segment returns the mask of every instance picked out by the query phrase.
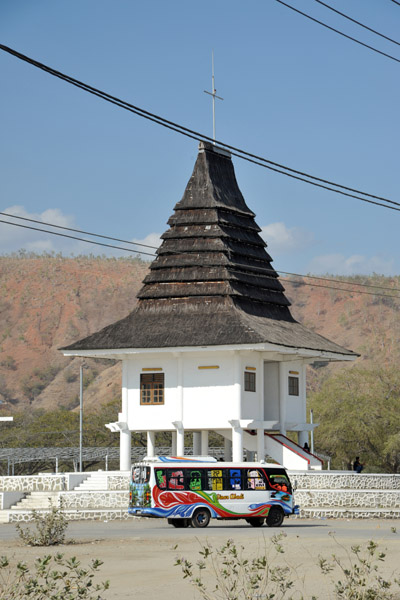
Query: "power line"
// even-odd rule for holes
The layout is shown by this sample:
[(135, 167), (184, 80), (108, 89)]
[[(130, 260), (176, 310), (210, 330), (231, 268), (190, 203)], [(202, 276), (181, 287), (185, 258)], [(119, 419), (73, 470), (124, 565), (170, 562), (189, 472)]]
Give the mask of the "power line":
[(400, 6), (400, 2), (399, 2), (396, 0), (391, 0), (392, 2), (399, 6)]
[(4, 212), (0, 212), (0, 216), (1, 215), (14, 218), (31, 222), (48, 226), (69, 231), (80, 233), (105, 239), (107, 239), (124, 243), (153, 249), (157, 249), (156, 247), (149, 245), (136, 242), (129, 241), (117, 238), (99, 234), (89, 232), (82, 230), (71, 228), (37, 220), (30, 218), (19, 216)]
[[(384, 197), (375, 195), (333, 182), (286, 166), (237, 148), (220, 140), (214, 140), (208, 136), (187, 128), (129, 103), (107, 93), (97, 89), (30, 58), (0, 43), (0, 49), (31, 65), (48, 73), (106, 101), (146, 119), (197, 141), (209, 141), (225, 147), (230, 150), (233, 155), (273, 171), (323, 189), (362, 201), (398, 211), (400, 209), (367, 199), (371, 198), (400, 207), (400, 203)], [(359, 196), (367, 196), (365, 198)]]
[(351, 36), (346, 34), (335, 28), (330, 26), (323, 22), (298, 9), (287, 3), (282, 0), (274, 0), (284, 6), (305, 17), (314, 22), (319, 24), (324, 27), (336, 33), (341, 36), (354, 42), (358, 44), (398, 63), (400, 63), (400, 59), (397, 58), (376, 48), (357, 39)]
[(350, 21), (371, 32), (399, 46), (400, 46), (400, 43), (385, 35), (380, 33), (377, 31), (354, 19), (338, 10), (327, 4), (321, 0), (314, 0), (318, 3), (322, 5), (332, 11), (340, 15)]
[(93, 240), (89, 240), (82, 238), (61, 233), (47, 230), (46, 229), (29, 226), (18, 223), (14, 223), (0, 219), (0, 223), (7, 224), (23, 228), (42, 232), (58, 236), (76, 240), (97, 245), (115, 249), (122, 250), (129, 252), (146, 255), (150, 256), (155, 257), (155, 255), (144, 251), (136, 250), (103, 243)]
[[(156, 258), (156, 254), (151, 254), (147, 252), (121, 247), (85, 239), (44, 229), (1, 220), (0, 223), (12, 225), (36, 231), (40, 231), (46, 233), (97, 245), (139, 254), (144, 254)], [(378, 289), (382, 289), (392, 291), (400, 291), (400, 288), (389, 287), (385, 286), (378, 286), (353, 282), (347, 282), (335, 279), (294, 273), (273, 269), (260, 268), (257, 272), (276, 273), (322, 281), (327, 281), (341, 284)], [(300, 281), (295, 281), (285, 278), (281, 278), (282, 281), (295, 285), (306, 285), (316, 287), (320, 287), (350, 293), (364, 294), (382, 297), (391, 297), (400, 299), (398, 295), (383, 294), (379, 294), (375, 292), (367, 292), (317, 284)], [(111, 240), (115, 239), (126, 243), (130, 243), (120, 239), (99, 235), (99, 237), (106, 237)], [(90, 233), (89, 235), (97, 236), (99, 234)], [(150, 246), (145, 247), (157, 249), (156, 247)], [(23, 219), (31, 220), (23, 217), (19, 217)], [(39, 223), (41, 221), (34, 221)], [(276, 278), (271, 276), (272, 279)], [(61, 228), (61, 226), (56, 226)]]

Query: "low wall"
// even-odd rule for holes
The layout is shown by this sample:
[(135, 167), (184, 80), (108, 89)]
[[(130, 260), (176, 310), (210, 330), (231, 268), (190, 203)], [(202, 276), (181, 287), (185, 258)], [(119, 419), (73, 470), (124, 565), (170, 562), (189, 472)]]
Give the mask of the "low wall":
[(335, 489), (366, 490), (400, 490), (400, 474), (383, 474), (355, 473), (351, 471), (288, 471), (292, 484), (297, 483), (297, 490), (311, 489), (314, 490), (319, 489), (324, 490)]
[(94, 509), (115, 509), (120, 508), (127, 511), (129, 502), (129, 491), (107, 491), (85, 492), (73, 492), (60, 493), (59, 498), (65, 511), (73, 509), (81, 510)]
[(304, 508), (334, 508), (338, 507), (357, 508), (395, 508), (400, 509), (400, 490), (349, 490), (345, 489), (309, 490), (303, 490), (297, 489), (294, 495), (295, 503)]
[(28, 493), (39, 491), (58, 491), (71, 490), (88, 478), (90, 473), (65, 473), (61, 474), (42, 474), (27, 476), (4, 476), (0, 477), (0, 490), (5, 492), (18, 491)]

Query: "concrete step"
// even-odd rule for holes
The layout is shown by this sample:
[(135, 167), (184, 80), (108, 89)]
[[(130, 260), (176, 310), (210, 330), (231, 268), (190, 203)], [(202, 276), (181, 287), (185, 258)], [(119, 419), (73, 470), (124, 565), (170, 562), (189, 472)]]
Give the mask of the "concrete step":
[(59, 492), (53, 492), (48, 491), (44, 492), (33, 492), (18, 502), (9, 509), (14, 510), (23, 510), (25, 511), (30, 510), (49, 509), (50, 502), (54, 505), (58, 505)]
[(108, 476), (107, 472), (99, 471), (98, 472), (94, 472), (89, 475), (89, 477), (75, 488), (75, 491), (83, 491), (100, 490), (104, 491), (107, 490), (108, 484)]

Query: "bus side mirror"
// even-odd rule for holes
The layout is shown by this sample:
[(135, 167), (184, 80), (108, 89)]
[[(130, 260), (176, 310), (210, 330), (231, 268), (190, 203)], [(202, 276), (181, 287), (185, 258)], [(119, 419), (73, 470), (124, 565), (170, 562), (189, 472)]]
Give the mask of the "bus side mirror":
[(296, 491), (296, 490), (298, 486), (298, 482), (296, 478), (293, 483), (292, 489), (294, 490), (292, 491)]

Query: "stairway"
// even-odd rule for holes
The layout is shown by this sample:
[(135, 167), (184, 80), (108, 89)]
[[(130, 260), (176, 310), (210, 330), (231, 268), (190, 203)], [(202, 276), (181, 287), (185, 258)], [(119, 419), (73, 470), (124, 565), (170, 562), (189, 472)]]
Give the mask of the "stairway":
[(74, 489), (75, 492), (92, 491), (104, 491), (108, 489), (108, 471), (97, 471), (95, 472), (91, 472), (87, 478)]
[(21, 510), (25, 511), (40, 510), (44, 510), (49, 509), (51, 505), (56, 506), (58, 505), (60, 492), (48, 491), (36, 491), (30, 493), (24, 498), (12, 506), (11, 505), (10, 510)]
[[(258, 460), (262, 460), (267, 456), (288, 469), (303, 471), (311, 469), (314, 470), (321, 470), (323, 462), (320, 458), (306, 451), (300, 446), (282, 434), (278, 433), (270, 433), (264, 432), (264, 456)], [(243, 430), (243, 448), (252, 452), (257, 452), (257, 436), (256, 431), (248, 430), (250, 431)], [(216, 430), (217, 433), (230, 440), (231, 440), (231, 432), (227, 430)]]

